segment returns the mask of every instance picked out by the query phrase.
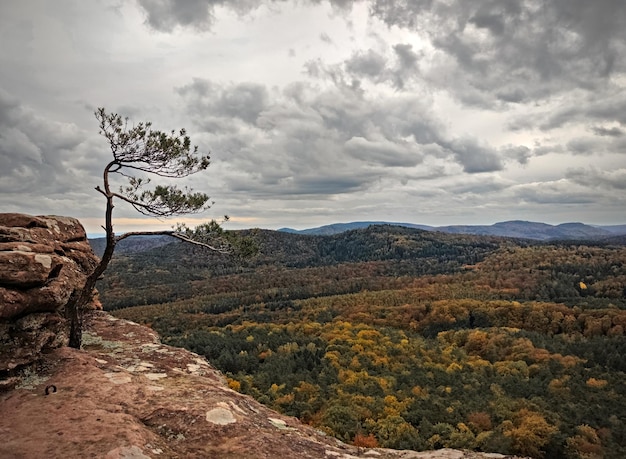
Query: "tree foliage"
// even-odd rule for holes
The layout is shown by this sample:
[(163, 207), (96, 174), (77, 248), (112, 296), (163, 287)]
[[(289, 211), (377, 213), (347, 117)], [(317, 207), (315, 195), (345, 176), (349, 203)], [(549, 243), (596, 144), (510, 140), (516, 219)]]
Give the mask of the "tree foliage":
[(239, 267), (215, 251), (202, 253), (194, 246), (176, 243), (114, 260), (104, 284), (103, 301), (107, 307), (131, 306), (114, 314), (153, 326), (168, 344), (183, 346), (205, 356), (229, 377), (229, 385), (288, 415), (295, 416), (339, 438), (364, 447), (374, 444), (394, 448), (427, 449), (447, 447), (537, 457), (626, 458), (626, 390), (626, 298), (625, 294), (626, 248), (598, 243), (533, 243), (504, 239), (447, 235), (390, 227), (375, 227), (332, 236), (318, 237), (259, 231), (253, 234), (261, 250)]
[[(108, 142), (113, 159), (104, 167), (102, 184), (95, 188), (106, 199), (105, 218), (106, 246), (100, 262), (87, 279), (82, 289), (73, 292), (66, 307), (70, 320), (70, 347), (80, 348), (82, 339), (82, 310), (90, 299), (97, 280), (103, 274), (112, 258), (117, 241), (139, 234), (166, 234), (222, 252), (228, 251), (229, 245), (217, 223), (213, 222), (202, 226), (195, 230), (180, 227), (172, 231), (150, 232), (134, 232), (116, 236), (113, 223), (114, 200), (125, 202), (144, 215), (166, 217), (202, 212), (210, 207), (209, 196), (186, 188), (181, 189), (174, 185), (157, 185), (152, 189), (146, 189), (153, 176), (164, 179), (186, 177), (206, 169), (210, 163), (209, 156), (199, 155), (197, 146), (192, 147), (190, 139), (185, 130), (166, 132), (152, 129), (151, 122), (141, 122), (136, 125), (129, 125), (129, 121), (118, 114), (106, 112), (105, 108), (98, 108), (94, 114), (99, 123), (99, 132)], [(124, 177), (127, 183), (115, 191), (111, 179), (116, 175)]]

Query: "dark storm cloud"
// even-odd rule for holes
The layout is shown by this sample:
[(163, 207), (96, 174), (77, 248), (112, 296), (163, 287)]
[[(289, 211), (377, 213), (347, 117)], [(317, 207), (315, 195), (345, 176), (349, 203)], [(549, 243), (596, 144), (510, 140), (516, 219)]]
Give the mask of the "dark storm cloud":
[[(402, 92), (380, 99), (355, 86), (343, 64), (329, 65), (317, 61), (310, 64), (318, 83), (293, 82), (280, 93), (249, 82), (224, 86), (199, 78), (176, 90), (184, 98), (195, 125), (204, 131), (203, 136), (212, 149), (228, 156), (228, 162), (220, 165), (231, 172), (224, 174), (226, 187), (247, 195), (265, 199), (280, 192), (282, 200), (304, 195), (331, 196), (373, 189), (381, 178), (413, 177), (416, 173), (411, 169), (423, 163), (425, 157), (448, 158), (458, 163), (466, 174), (499, 171), (502, 166), (499, 152), (473, 137), (456, 138), (447, 134), (443, 124), (432, 111), (432, 102), (422, 94), (407, 94)], [(374, 74), (382, 67), (376, 53), (367, 53), (351, 61), (354, 71)], [(419, 175), (429, 174), (424, 170), (420, 170)], [(401, 172), (401, 168), (412, 172)]]
[(207, 80), (195, 79), (192, 83), (177, 90), (185, 99), (196, 126), (205, 128), (204, 134), (213, 149), (227, 155), (228, 163), (221, 165), (235, 172), (225, 178), (228, 187), (258, 197), (266, 197), (279, 192), (286, 200), (291, 195), (331, 195), (351, 192), (365, 186), (374, 179), (372, 173), (358, 163), (349, 165), (341, 147), (350, 136), (344, 131), (358, 128), (347, 123), (336, 123), (334, 118), (344, 116), (347, 110), (352, 114), (346, 121), (352, 121), (360, 109), (350, 97), (333, 95), (333, 100), (327, 99), (330, 95), (303, 84), (293, 84), (281, 93), (273, 92), (270, 99), (266, 87), (249, 83), (226, 86), (217, 85)]
[(297, 199), (302, 196), (319, 197), (328, 197), (344, 193), (358, 191), (364, 189), (364, 182), (361, 178), (356, 177), (352, 174), (336, 174), (329, 176), (311, 175), (298, 177), (297, 181), (292, 178), (284, 178), (278, 181), (265, 184), (269, 187), (260, 187), (248, 178), (236, 178), (229, 180), (229, 187), (232, 191), (244, 193), (265, 199), (275, 197), (277, 192), (281, 193), (283, 199)]
[[(459, 138), (451, 137), (446, 133), (442, 123), (433, 112), (428, 98), (420, 99), (420, 95), (390, 97), (386, 103), (380, 104), (373, 103), (367, 99), (367, 95), (360, 92), (346, 90), (345, 81), (348, 79), (340, 66), (330, 66), (331, 70), (319, 63), (317, 67), (325, 69), (321, 73), (334, 82), (341, 91), (330, 98), (319, 98), (318, 103), (319, 112), (325, 120), (328, 128), (341, 130), (356, 138), (362, 137), (367, 138), (367, 130), (363, 127), (373, 124), (383, 133), (385, 137), (395, 143), (394, 148), (402, 148), (403, 138), (408, 136), (412, 137), (412, 141), (419, 145), (437, 145), (450, 154), (466, 173), (477, 173), (498, 171), (503, 168), (500, 154), (491, 147), (470, 136)], [(409, 162), (415, 161), (417, 157), (411, 157)], [(346, 102), (342, 105), (342, 100)]]
[[(313, 219), (331, 219), (347, 209), (358, 219), (366, 212), (398, 212), (396, 219), (413, 219), (416, 201), (429, 218), (484, 220), (483, 209), (529, 212), (518, 217), (593, 214), (618, 224), (624, 209), (623, 187), (626, 162), (626, 17), (624, 0), (233, 0), (139, 0), (135, 2), (63, 2), (64, 8), (50, 8), (47, 0), (0, 3), (0, 80), (6, 92), (0, 94), (0, 208), (20, 209), (26, 201), (36, 203), (29, 207), (64, 213), (63, 206), (92, 216), (100, 195), (94, 191), (110, 153), (85, 105), (102, 104), (136, 121), (149, 120), (167, 129), (186, 125), (194, 142), (213, 157), (209, 176), (191, 176), (189, 185), (212, 194), (228, 214), (234, 209), (263, 219), (258, 224), (269, 224), (288, 215), (299, 215), (302, 227)], [(571, 210), (554, 215), (560, 204)], [(581, 167), (566, 174), (567, 167)]]
[(388, 47), (388, 56), (381, 52), (372, 49), (355, 51), (349, 58), (338, 64), (327, 64), (320, 59), (308, 62), (305, 67), (310, 76), (317, 78), (329, 76), (336, 81), (353, 82), (363, 78), (378, 84), (382, 83), (390, 85), (395, 89), (404, 89), (408, 82), (413, 81), (417, 75), (420, 55), (414, 51), (411, 44), (401, 43)]

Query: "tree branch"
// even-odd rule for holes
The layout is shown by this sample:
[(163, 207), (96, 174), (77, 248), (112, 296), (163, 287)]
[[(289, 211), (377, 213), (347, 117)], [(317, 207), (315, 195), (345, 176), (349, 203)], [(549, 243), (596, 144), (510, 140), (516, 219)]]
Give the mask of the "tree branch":
[(232, 253), (232, 249), (229, 244), (227, 247), (217, 247), (213, 245), (190, 238), (180, 233), (170, 230), (165, 230), (163, 231), (148, 231), (128, 232), (116, 237), (116, 243), (124, 239), (135, 236), (154, 236), (163, 235), (172, 237), (186, 242), (192, 244), (207, 248), (213, 251), (223, 254), (228, 254)]

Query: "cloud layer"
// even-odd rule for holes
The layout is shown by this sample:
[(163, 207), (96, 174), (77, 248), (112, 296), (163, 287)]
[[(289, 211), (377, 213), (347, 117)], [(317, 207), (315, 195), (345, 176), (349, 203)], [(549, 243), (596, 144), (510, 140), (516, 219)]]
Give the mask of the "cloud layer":
[[(139, 0), (135, 4), (101, 3), (98, 11), (71, 0), (62, 0), (63, 8), (52, 10), (46, 2), (31, 0), (0, 5), (0, 56), (6, 64), (0, 70), (0, 203), (3, 210), (36, 213), (63, 213), (97, 221), (100, 198), (92, 192), (107, 158), (107, 147), (97, 135), (92, 112), (98, 104), (166, 130), (186, 126), (203, 151), (211, 151), (213, 163), (206, 176), (191, 178), (190, 185), (209, 192), (217, 202), (215, 212), (232, 214), (235, 226), (306, 227), (338, 221), (381, 219), (429, 224), (486, 223), (515, 218), (550, 222), (624, 223), (626, 155), (626, 6), (621, 0), (494, 1), (424, 0), (405, 2), (378, 0), (289, 1)], [(131, 210), (119, 208), (120, 218), (133, 217)]]

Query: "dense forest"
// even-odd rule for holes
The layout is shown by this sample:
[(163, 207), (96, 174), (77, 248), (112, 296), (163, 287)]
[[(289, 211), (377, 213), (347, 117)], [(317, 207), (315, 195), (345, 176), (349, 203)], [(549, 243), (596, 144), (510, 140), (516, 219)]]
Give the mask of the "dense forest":
[(446, 234), (392, 226), (373, 226), (330, 236), (310, 236), (262, 230), (242, 232), (258, 241), (259, 253), (247, 259), (221, 255), (176, 242), (153, 249), (118, 254), (98, 287), (104, 306), (118, 316), (153, 326), (168, 344), (181, 346), (203, 355), (227, 375), (230, 387), (252, 396), (282, 413), (294, 416), (342, 440), (360, 445), (421, 450), (448, 447), (540, 457), (591, 458), (626, 458), (626, 247), (618, 240), (607, 242), (539, 242), (491, 237)]

